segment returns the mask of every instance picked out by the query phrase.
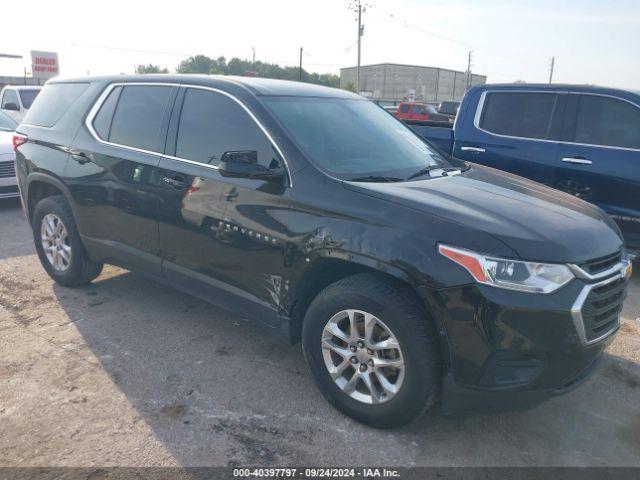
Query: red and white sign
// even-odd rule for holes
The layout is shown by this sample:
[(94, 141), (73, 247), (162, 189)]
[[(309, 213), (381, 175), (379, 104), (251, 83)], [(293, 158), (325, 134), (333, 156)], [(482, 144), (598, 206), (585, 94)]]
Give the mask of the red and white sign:
[(55, 52), (31, 51), (32, 65), (32, 74), (34, 78), (45, 80), (59, 75), (59, 71), (58, 54)]

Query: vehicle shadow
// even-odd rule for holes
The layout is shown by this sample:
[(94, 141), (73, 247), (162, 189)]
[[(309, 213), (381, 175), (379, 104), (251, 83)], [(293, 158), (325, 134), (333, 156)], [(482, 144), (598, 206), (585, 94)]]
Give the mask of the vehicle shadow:
[(29, 225), (21, 210), (21, 204), (19, 198), (11, 198), (9, 199), (0, 199), (0, 259), (31, 254), (35, 251)]
[[(265, 465), (300, 464), (402, 465), (503, 465), (640, 464), (640, 411), (636, 403), (628, 400), (640, 394), (640, 365), (607, 354), (598, 373), (577, 390), (530, 411), (451, 418), (443, 417), (438, 409), (403, 429), (381, 432), (356, 423), (334, 410), (318, 393), (307, 370), (299, 345), (291, 348), (266, 333), (264, 329), (203, 302), (130, 273), (111, 267), (91, 285), (73, 290), (56, 285), (52, 288), (59, 302), (103, 368), (161, 442), (181, 465)], [(366, 444), (378, 444), (375, 448), (354, 448)], [(351, 452), (344, 458), (345, 447)]]

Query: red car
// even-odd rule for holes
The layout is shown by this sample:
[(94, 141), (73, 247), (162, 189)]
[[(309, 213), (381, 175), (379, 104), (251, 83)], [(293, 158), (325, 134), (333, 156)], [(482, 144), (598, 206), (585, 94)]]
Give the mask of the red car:
[(421, 102), (403, 102), (399, 104), (396, 114), (396, 118), (403, 120), (409, 120), (426, 121), (430, 120), (435, 121), (448, 121), (448, 117), (438, 113), (436, 109), (432, 106)]

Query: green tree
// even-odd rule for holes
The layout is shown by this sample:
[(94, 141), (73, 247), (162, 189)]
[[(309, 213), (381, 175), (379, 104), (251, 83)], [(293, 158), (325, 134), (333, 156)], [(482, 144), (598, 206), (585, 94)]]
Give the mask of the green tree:
[[(253, 62), (235, 57), (227, 62), (226, 58), (221, 56), (216, 59), (210, 58), (204, 55), (196, 55), (181, 62), (177, 69), (177, 73), (198, 73), (232, 75), (244, 75), (248, 72), (254, 72), (258, 77), (268, 78), (294, 80), (299, 80), (300, 76), (299, 67), (283, 66), (258, 61)], [(339, 77), (334, 74), (327, 74), (309, 73), (303, 69), (302, 74), (302, 81), (312, 83), (334, 87), (339, 87)]]
[(187, 73), (206, 74), (210, 73), (212, 66), (212, 59), (204, 55), (197, 55), (188, 58), (182, 61), (178, 66), (176, 70), (179, 73)]
[(136, 74), (144, 74), (165, 73), (169, 73), (167, 68), (162, 68), (156, 65), (150, 64), (146, 65), (140, 64), (135, 69)]
[(350, 81), (346, 84), (345, 89), (346, 90), (356, 93), (356, 87), (354, 83), (355, 82)]

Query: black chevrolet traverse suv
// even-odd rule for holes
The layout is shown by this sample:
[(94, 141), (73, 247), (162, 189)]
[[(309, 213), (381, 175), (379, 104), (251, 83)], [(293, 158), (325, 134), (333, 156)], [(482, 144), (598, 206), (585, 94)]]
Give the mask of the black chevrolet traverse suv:
[(401, 123), (369, 101), (348, 92), (301, 83), (234, 77), (160, 75), (106, 77), (48, 81), (16, 135), (17, 171), (24, 210), (32, 226), (36, 248), (44, 269), (58, 283), (67, 286), (83, 285), (99, 276), (104, 262), (130, 269), (258, 321), (290, 343), (302, 341), (304, 354), (320, 391), (337, 408), (360, 421), (379, 428), (401, 426), (422, 413), (440, 396), (445, 413), (522, 408), (569, 390), (589, 374), (616, 331), (631, 267), (618, 228), (600, 209), (576, 198), (513, 175), (443, 156)]

